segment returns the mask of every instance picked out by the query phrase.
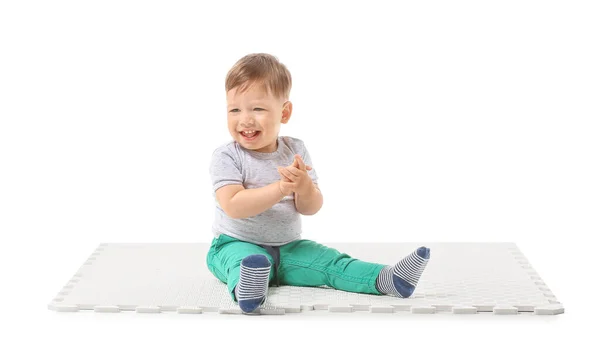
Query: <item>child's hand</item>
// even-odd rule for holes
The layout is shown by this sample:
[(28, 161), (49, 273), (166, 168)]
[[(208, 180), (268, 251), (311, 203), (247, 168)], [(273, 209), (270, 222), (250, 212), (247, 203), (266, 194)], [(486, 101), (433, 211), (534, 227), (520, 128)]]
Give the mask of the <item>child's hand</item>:
[(280, 189), (286, 196), (294, 192), (300, 195), (307, 194), (312, 190), (313, 182), (307, 171), (312, 169), (312, 167), (305, 165), (300, 155), (296, 154), (294, 157), (294, 162), (289, 167), (278, 167), (278, 172), (281, 174)]
[[(291, 166), (296, 167), (294, 168), (299, 168), (299, 164), (298, 159), (302, 159), (301, 158), (300, 156), (297, 160), (295, 157), (294, 161)], [(292, 180), (285, 176), (280, 172), (281, 180), (284, 181), (289, 182), (293, 182)], [(306, 169), (307, 171), (312, 169), (312, 167), (308, 165), (306, 165)]]

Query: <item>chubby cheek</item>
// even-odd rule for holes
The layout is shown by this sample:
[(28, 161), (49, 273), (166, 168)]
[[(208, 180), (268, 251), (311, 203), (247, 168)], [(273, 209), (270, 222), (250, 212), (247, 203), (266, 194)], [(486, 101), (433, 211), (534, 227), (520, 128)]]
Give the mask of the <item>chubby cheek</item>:
[(228, 127), (229, 131), (233, 133), (234, 132), (236, 131), (235, 123), (232, 123), (230, 120), (228, 123)]

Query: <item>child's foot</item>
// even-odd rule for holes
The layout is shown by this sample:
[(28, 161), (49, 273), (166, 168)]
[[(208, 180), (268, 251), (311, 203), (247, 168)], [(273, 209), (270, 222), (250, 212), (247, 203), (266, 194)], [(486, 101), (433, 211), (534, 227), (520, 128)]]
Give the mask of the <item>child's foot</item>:
[(270, 271), (271, 265), (268, 259), (265, 255), (259, 254), (257, 255), (249, 255), (242, 260), (240, 267), (240, 279), (235, 289), (235, 295), (238, 302), (239, 306), (243, 312), (248, 313), (257, 309), (266, 299)]
[(430, 249), (425, 247), (420, 247), (412, 253), (401, 260), (393, 267), (387, 266), (382, 270), (377, 278), (377, 288), (381, 293), (394, 295), (406, 298), (410, 297), (413, 293), (418, 282), (427, 264), (430, 257)]

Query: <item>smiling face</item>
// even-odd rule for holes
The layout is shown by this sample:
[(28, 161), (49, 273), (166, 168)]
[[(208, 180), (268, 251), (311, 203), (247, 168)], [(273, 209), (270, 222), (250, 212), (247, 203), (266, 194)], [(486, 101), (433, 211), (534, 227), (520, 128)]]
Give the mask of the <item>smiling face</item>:
[[(227, 92), (227, 106), (228, 128), (231, 135), (239, 144), (245, 148), (259, 152), (269, 153), (277, 151), (277, 140), (280, 129), (280, 125), (288, 122), (291, 116), (292, 108), (292, 103), (284, 99), (274, 97), (270, 92), (266, 92), (259, 84), (254, 84), (242, 93), (238, 91), (239, 87), (232, 89)], [(243, 134), (242, 131), (255, 131), (255, 134)]]

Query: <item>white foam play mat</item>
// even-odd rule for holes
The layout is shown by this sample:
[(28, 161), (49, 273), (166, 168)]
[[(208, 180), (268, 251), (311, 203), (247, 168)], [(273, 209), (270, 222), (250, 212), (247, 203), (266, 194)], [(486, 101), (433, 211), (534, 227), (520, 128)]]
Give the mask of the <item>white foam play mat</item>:
[[(319, 287), (269, 286), (267, 301), (252, 314), (311, 314), (314, 310), (334, 313), (443, 314), (521, 314), (552, 315), (564, 313), (564, 308), (515, 244), (494, 242), (490, 243), (322, 243), (363, 261), (393, 265), (420, 246), (431, 247), (431, 258), (412, 296), (407, 298), (346, 292), (323, 286)], [(243, 314), (227, 291), (227, 286), (212, 275), (206, 266), (207, 243), (158, 243), (150, 244), (102, 243), (87, 259), (48, 305), (49, 309), (61, 312), (93, 311), (98, 312), (112, 312), (131, 311), (141, 313), (153, 313), (170, 312), (184, 314), (213, 313), (220, 314)]]

